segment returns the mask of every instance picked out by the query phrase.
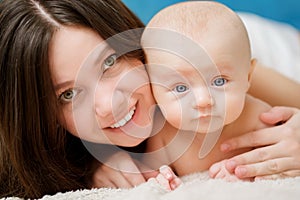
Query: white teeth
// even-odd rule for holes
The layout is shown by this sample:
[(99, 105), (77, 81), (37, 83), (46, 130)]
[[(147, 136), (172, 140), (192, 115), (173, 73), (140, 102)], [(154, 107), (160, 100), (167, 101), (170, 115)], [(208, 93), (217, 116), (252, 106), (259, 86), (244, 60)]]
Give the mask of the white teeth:
[(132, 117), (134, 113), (135, 109), (134, 107), (125, 117), (116, 123), (109, 127), (114, 128), (118, 128), (125, 125)]

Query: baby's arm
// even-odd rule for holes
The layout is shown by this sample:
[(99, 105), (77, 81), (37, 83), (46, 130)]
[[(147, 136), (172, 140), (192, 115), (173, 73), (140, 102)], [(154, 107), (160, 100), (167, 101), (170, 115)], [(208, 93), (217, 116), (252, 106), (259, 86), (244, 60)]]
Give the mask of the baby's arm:
[(159, 169), (159, 173), (155, 178), (151, 178), (147, 181), (153, 181), (153, 180), (160, 184), (162, 187), (168, 191), (170, 191), (174, 190), (182, 184), (182, 182), (180, 178), (176, 176), (176, 175), (173, 171), (169, 166), (164, 165)]
[(256, 66), (251, 79), (251, 86), (248, 93), (258, 98), (263, 100), (273, 106), (281, 106), (279, 105), (289, 106), (293, 107), (300, 108), (300, 93), (297, 91), (300, 91), (300, 84), (284, 76), (278, 72), (264, 66), (260, 62)]

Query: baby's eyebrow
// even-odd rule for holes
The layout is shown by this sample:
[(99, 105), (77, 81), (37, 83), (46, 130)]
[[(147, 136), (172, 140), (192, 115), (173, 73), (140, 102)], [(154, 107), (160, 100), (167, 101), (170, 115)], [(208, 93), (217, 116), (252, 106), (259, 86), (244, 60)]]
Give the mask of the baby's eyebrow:
[(233, 68), (233, 67), (227, 64), (218, 64), (219, 65), (216, 65), (218, 70), (220, 71), (218, 72), (232, 72)]
[(164, 73), (157, 75), (159, 74), (154, 75), (151, 80), (151, 84), (156, 83), (167, 85), (173, 85), (174, 83), (181, 82), (186, 82), (187, 79), (186, 79), (185, 75), (181, 75), (180, 73), (173, 71), (175, 72), (169, 72), (164, 74)]

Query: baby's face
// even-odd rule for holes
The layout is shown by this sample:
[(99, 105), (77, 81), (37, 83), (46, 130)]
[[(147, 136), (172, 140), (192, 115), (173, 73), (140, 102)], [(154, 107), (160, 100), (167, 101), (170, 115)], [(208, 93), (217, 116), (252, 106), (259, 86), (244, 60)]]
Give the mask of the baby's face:
[(220, 40), (207, 40), (203, 49), (198, 51), (191, 50), (188, 56), (176, 55), (168, 51), (156, 49), (150, 49), (146, 50), (147, 60), (147, 69), (151, 80), (154, 96), (164, 115), (167, 121), (175, 127), (179, 129), (204, 133), (216, 131), (237, 119), (244, 107), (245, 98), (249, 83), (248, 80), (250, 60), (248, 57), (243, 55), (239, 45), (232, 44), (228, 38), (224, 38), (224, 41)]

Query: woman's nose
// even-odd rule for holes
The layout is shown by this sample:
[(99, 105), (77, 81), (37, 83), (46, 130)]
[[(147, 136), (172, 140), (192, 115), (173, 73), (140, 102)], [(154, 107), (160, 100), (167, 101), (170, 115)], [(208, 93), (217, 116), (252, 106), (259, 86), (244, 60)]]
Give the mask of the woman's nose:
[(214, 101), (210, 92), (206, 87), (200, 87), (193, 90), (194, 92), (194, 100), (195, 98), (194, 104), (194, 108), (199, 109), (203, 108), (207, 108), (211, 107), (214, 103)]
[(102, 88), (101, 90), (101, 87), (97, 87), (95, 91), (95, 96), (94, 100), (95, 102), (95, 111), (97, 115), (98, 116), (102, 118), (108, 117), (109, 116), (113, 116), (117, 114), (118, 110), (122, 109), (126, 109), (127, 108), (121, 105), (126, 104), (126, 100), (124, 95), (120, 90), (116, 89), (111, 89), (105, 90)]

